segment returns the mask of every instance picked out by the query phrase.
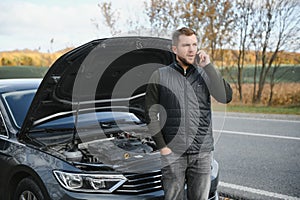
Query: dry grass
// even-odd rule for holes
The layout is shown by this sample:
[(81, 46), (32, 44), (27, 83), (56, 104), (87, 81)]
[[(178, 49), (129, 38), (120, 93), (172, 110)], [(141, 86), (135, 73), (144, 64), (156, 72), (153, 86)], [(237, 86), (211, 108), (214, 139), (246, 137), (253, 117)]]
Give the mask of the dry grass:
[[(276, 84), (273, 90), (273, 95), (272, 106), (285, 106), (300, 105), (300, 83), (280, 83)], [(241, 102), (240, 103), (238, 91), (234, 85), (232, 85), (233, 91), (233, 99), (231, 104), (240, 105), (240, 104), (247, 105), (251, 105), (252, 103), (253, 88), (253, 84), (244, 84), (243, 87), (243, 101)], [(261, 100), (261, 105), (268, 105), (269, 98), (270, 92), (270, 85), (266, 84), (264, 89), (263, 92)]]

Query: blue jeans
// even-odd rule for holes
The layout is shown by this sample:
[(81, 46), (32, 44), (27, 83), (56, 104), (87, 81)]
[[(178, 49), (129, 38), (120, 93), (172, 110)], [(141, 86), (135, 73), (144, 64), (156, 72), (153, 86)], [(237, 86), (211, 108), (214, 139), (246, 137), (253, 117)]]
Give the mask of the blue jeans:
[(180, 155), (173, 153), (166, 155), (162, 155), (162, 183), (165, 194), (165, 200), (181, 200), (185, 199), (185, 183), (187, 187), (187, 196), (188, 200), (207, 200), (209, 195), (211, 180), (210, 176), (211, 174), (211, 162), (212, 156), (211, 152), (202, 152), (198, 154), (184, 155)]

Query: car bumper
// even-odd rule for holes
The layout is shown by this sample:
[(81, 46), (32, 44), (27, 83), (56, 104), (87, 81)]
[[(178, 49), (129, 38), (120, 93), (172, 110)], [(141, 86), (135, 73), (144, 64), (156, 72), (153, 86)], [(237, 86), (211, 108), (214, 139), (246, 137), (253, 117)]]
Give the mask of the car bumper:
[[(61, 199), (66, 200), (84, 200), (82, 199), (97, 200), (99, 199), (104, 200), (113, 200), (111, 199), (118, 200), (163, 200), (164, 198), (163, 191), (157, 191), (152, 193), (141, 195), (122, 195), (102, 194), (88, 194), (74, 193), (66, 192), (65, 196)], [(210, 196), (208, 200), (219, 200), (219, 196), (217, 191), (213, 194), (215, 195)]]
[(163, 200), (163, 192), (162, 190), (154, 192), (140, 195), (130, 195), (110, 194), (96, 194), (78, 193), (66, 191), (65, 195), (60, 199), (67, 200), (87, 200), (85, 199), (94, 200), (100, 200), (98, 199), (105, 200), (113, 200), (111, 199), (118, 200)]
[[(55, 184), (55, 187), (53, 185), (46, 188), (57, 188), (55, 190), (49, 191), (50, 198), (54, 200), (56, 199), (71, 200), (81, 200), (85, 199), (94, 200), (98, 199), (105, 200), (112, 200), (110, 199), (119, 200), (163, 200), (164, 198), (164, 194), (163, 190), (159, 190), (148, 193), (140, 194), (114, 194), (92, 193), (74, 192), (63, 189), (62, 187), (56, 184)], [(219, 200), (217, 190), (219, 179), (219, 168), (218, 164), (214, 159), (212, 163), (211, 182), (211, 187), (209, 196), (209, 200)]]

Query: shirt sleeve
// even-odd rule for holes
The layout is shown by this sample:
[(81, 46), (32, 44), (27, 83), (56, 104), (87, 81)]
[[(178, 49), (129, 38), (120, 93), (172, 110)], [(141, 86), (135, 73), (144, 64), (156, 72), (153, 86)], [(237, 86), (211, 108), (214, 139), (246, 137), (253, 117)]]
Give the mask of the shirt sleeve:
[(159, 72), (157, 69), (152, 75), (147, 86), (145, 101), (146, 122), (147, 122), (150, 133), (157, 146), (158, 150), (166, 146), (164, 138), (162, 134), (161, 129), (159, 118), (159, 111), (160, 107), (159, 102), (159, 82), (160, 78), (159, 76)]
[(202, 72), (201, 74), (205, 81), (210, 93), (218, 102), (225, 103), (229, 103), (232, 99), (232, 90), (230, 84), (226, 81), (223, 78), (221, 74), (218, 69), (216, 69), (211, 63), (206, 66), (203, 68), (204, 75)]

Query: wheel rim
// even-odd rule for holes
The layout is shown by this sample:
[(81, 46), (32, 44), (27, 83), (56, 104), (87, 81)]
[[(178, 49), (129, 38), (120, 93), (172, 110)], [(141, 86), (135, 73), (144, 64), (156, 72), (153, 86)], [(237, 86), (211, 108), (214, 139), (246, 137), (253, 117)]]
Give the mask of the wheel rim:
[(34, 194), (35, 193), (33, 193), (30, 191), (24, 191), (21, 195), (19, 199), (20, 200), (38, 200)]

